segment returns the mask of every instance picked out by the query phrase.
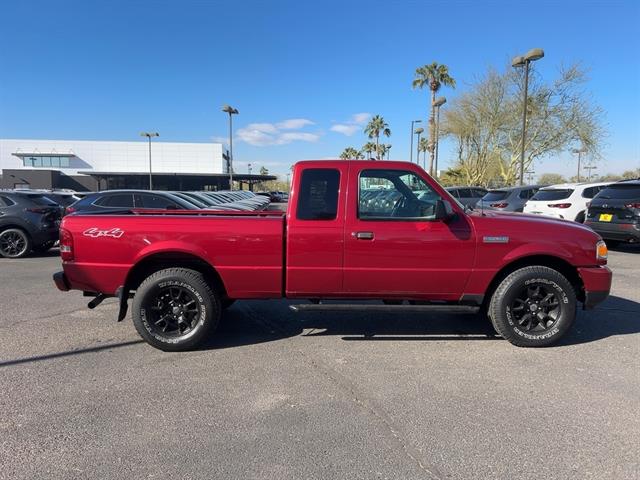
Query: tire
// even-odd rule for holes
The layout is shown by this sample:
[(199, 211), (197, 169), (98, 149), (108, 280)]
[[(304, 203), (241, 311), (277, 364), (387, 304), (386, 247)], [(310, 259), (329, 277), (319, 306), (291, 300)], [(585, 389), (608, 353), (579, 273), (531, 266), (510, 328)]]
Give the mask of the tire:
[(220, 321), (221, 304), (219, 295), (211, 289), (201, 273), (193, 270), (180, 268), (169, 268), (154, 273), (145, 279), (137, 290), (133, 300), (133, 309), (132, 314), (134, 326), (141, 337), (152, 346), (164, 351), (185, 351), (194, 349), (215, 331)]
[(583, 211), (579, 213), (578, 214), (575, 219), (576, 222), (580, 223), (584, 223), (585, 219), (585, 212)]
[(24, 230), (17, 228), (10, 228), (0, 232), (0, 255), (6, 258), (21, 258), (29, 254), (32, 248), (32, 242), (30, 237)]
[(541, 266), (528, 266), (515, 271), (508, 275), (499, 285), (492, 296), (489, 305), (488, 314), (497, 333), (514, 345), (521, 347), (542, 347), (554, 344), (567, 332), (575, 318), (577, 301), (575, 291), (570, 282), (561, 274), (552, 268)]

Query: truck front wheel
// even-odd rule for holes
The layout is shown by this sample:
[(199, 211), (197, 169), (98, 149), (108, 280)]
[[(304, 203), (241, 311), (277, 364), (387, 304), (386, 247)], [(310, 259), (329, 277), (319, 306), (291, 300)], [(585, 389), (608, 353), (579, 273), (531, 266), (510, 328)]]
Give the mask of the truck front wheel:
[(560, 273), (552, 268), (541, 266), (529, 266), (512, 272), (499, 284), (490, 301), (488, 313), (496, 332), (514, 345), (522, 347), (541, 347), (551, 345), (560, 339), (570, 327), (576, 315), (576, 294), (570, 282)]
[(140, 336), (149, 344), (163, 351), (183, 351), (195, 348), (214, 331), (219, 322), (221, 309), (219, 296), (209, 287), (202, 274), (194, 270), (179, 268), (169, 268), (154, 273), (145, 279), (138, 288), (133, 300), (133, 323)]

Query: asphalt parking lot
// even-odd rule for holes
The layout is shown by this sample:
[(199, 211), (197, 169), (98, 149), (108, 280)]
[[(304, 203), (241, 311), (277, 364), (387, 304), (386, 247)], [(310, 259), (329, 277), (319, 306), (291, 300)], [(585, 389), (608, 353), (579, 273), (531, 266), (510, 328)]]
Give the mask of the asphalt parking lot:
[(560, 346), (543, 349), (519, 349), (494, 336), (489, 324), (477, 316), (431, 314), (292, 314), (284, 301), (239, 302), (229, 310), (218, 334), (200, 352), (162, 353), (141, 342), (129, 320), (117, 324), (113, 299), (90, 311), (80, 292), (64, 293), (55, 290), (50, 275), (60, 267), (56, 253), (19, 260), (0, 259), (1, 290), (0, 333), (0, 479), (68, 478), (409, 479), (625, 479), (640, 478), (640, 287), (640, 248), (628, 248), (609, 253), (614, 276), (612, 296), (595, 311), (579, 312), (576, 324)]

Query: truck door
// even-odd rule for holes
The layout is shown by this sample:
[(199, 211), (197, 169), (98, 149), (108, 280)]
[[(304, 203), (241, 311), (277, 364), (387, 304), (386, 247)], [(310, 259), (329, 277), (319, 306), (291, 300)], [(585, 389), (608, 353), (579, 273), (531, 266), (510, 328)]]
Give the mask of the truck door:
[(289, 206), (287, 217), (286, 248), (286, 295), (290, 297), (322, 297), (339, 295), (342, 291), (342, 276), (344, 245), (344, 227), (345, 209), (344, 194), (347, 184), (348, 162), (336, 162), (326, 161), (320, 169), (317, 162), (313, 162), (311, 166), (306, 166), (304, 162), (297, 164), (293, 174), (291, 197), (293, 201)]
[(456, 206), (451, 207), (458, 212), (455, 217), (446, 221), (435, 221), (435, 202), (443, 198), (427, 179), (422, 177), (422, 170), (411, 165), (393, 168), (388, 161), (362, 170), (353, 164), (349, 181), (345, 230), (344, 291), (346, 295), (365, 297), (398, 297), (424, 299), (458, 300), (463, 292), (474, 262), (475, 250), (474, 232), (464, 213)]

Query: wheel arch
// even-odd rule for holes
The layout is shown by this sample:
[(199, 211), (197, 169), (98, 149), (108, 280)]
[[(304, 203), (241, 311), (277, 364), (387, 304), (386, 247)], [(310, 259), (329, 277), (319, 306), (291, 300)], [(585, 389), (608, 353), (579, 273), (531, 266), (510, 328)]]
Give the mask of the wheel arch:
[(221, 295), (226, 296), (226, 288), (222, 279), (218, 272), (210, 263), (198, 256), (191, 253), (179, 252), (159, 252), (151, 254), (141, 259), (132, 267), (127, 275), (123, 288), (127, 295), (129, 291), (136, 290), (145, 278), (158, 271), (168, 268), (187, 268), (200, 272), (205, 278), (211, 287)]
[(582, 302), (584, 301), (584, 285), (576, 267), (565, 260), (557, 256), (536, 254), (518, 258), (504, 265), (494, 276), (487, 289), (483, 299), (483, 309), (486, 309), (490, 300), (498, 286), (507, 276), (518, 269), (530, 266), (543, 266), (554, 269), (566, 277), (576, 291), (577, 299)]

